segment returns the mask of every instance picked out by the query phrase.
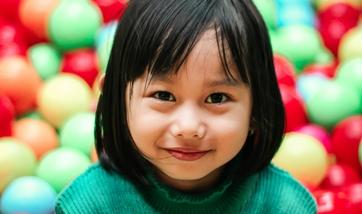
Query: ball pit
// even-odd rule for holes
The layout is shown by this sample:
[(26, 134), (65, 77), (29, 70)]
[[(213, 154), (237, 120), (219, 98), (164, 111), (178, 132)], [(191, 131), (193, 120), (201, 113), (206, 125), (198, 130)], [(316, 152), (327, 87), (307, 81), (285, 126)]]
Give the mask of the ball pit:
[[(105, 72), (117, 24), (127, 5), (127, 0), (1, 0), (0, 5), (0, 190), (0, 213), (38, 213), (42, 209), (47, 210), (54, 201), (54, 196), (92, 163), (98, 160), (91, 131), (93, 127), (94, 113), (100, 92), (102, 76)], [(266, 22), (273, 47), (275, 70), (286, 110), (287, 127), (285, 139), (273, 162), (293, 175), (311, 191), (317, 202), (319, 214), (362, 213), (362, 138), (361, 134), (362, 98), (362, 21), (362, 0), (253, 0)], [(33, 191), (20, 191), (34, 185)], [(25, 206), (19, 207), (19, 200)]]

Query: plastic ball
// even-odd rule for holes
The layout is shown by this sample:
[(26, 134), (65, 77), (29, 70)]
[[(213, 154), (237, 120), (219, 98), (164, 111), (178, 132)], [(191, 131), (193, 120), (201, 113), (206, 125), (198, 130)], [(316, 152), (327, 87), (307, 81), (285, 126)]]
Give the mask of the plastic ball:
[(104, 22), (107, 23), (113, 20), (117, 20), (122, 16), (125, 11), (127, 7), (127, 0), (93, 0), (98, 6), (100, 9), (102, 13)]
[(345, 2), (337, 2), (337, 3), (329, 5), (327, 8), (319, 13), (319, 16), (320, 22), (324, 23), (328, 22), (333, 19), (337, 19), (341, 20), (350, 28), (354, 26), (358, 23), (360, 13), (358, 8), (352, 5)]
[(97, 48), (109, 39), (112, 39), (108, 41), (113, 41), (113, 40), (116, 30), (118, 23), (117, 21), (113, 21), (108, 23), (107, 24), (102, 26), (98, 32), (96, 36), (95, 44)]
[(87, 82), (91, 88), (95, 80), (99, 73), (99, 69), (97, 56), (94, 49), (78, 49), (78, 50), (70, 52), (64, 54), (63, 59), (61, 65), (61, 71), (67, 73), (71, 73), (77, 75)]
[(328, 80), (324, 75), (314, 74), (311, 74), (307, 75), (300, 75), (297, 81), (296, 88), (296, 89), (298, 93), (305, 102), (307, 101), (317, 93), (320, 89), (324, 87), (324, 86), (328, 81)]
[(110, 55), (111, 50), (113, 43), (113, 37), (108, 37), (105, 41), (98, 46), (97, 51), (98, 60), (100, 65), (101, 71), (104, 73), (107, 67), (108, 62)]
[(303, 74), (318, 74), (326, 76), (328, 78), (332, 78), (335, 76), (336, 68), (337, 67), (336, 63), (332, 62), (325, 64), (311, 64), (305, 67), (303, 71)]
[(28, 52), (28, 56), (32, 64), (36, 70), (39, 76), (44, 80), (46, 80), (57, 75), (60, 67), (61, 55), (52, 45), (43, 43), (38, 43), (30, 48)]
[(348, 205), (348, 200), (346, 196), (346, 194), (334, 191), (328, 190), (318, 190), (314, 192), (313, 193), (313, 194), (316, 200), (318, 208), (318, 214), (341, 214), (346, 212), (346, 208)]
[(19, 8), (19, 16), (21, 23), (36, 35), (40, 38), (44, 39), (48, 38), (47, 31), (47, 27), (49, 18), (53, 10), (55, 9), (59, 2), (59, 0), (21, 0)]
[(327, 172), (327, 174), (325, 178), (320, 186), (323, 188), (331, 190), (337, 190), (343, 187), (356, 183), (358, 183), (360, 180), (358, 171), (357, 171), (348, 165), (344, 164), (335, 164), (331, 166), (330, 166)]
[(75, 115), (67, 120), (62, 127), (60, 131), (60, 140), (61, 146), (66, 147), (70, 147), (78, 150), (89, 156), (94, 145), (94, 132), (95, 114), (89, 112), (87, 113), (80, 113)]
[(26, 176), (27, 177), (22, 177), (15, 180), (6, 188), (2, 196), (0, 206), (0, 211), (5, 214), (9, 214), (28, 213), (26, 214), (53, 213), (54, 211), (55, 204), (56, 198), (56, 193), (52, 187), (46, 182), (38, 177)]
[[(317, 53), (319, 53), (322, 46), (321, 40), (318, 32), (313, 28), (305, 26), (299, 25), (288, 25), (290, 26), (283, 27), (278, 30), (278, 37), (279, 42), (277, 47), (275, 47), (275, 52), (285, 56), (292, 61), (292, 62), (296, 67), (298, 73), (307, 65), (313, 62), (315, 58)], [(307, 49), (299, 44), (309, 44)]]
[(82, 112), (87, 111), (91, 103), (92, 93), (90, 88), (84, 80), (77, 76), (72, 74), (59, 74), (59, 75), (47, 81), (39, 91), (38, 96), (38, 109), (42, 116), (51, 124), (56, 127), (61, 127), (62, 123), (73, 115)]
[(288, 59), (282, 56), (275, 54), (273, 57), (275, 70), (277, 78), (278, 83), (282, 85), (287, 85), (285, 86), (293, 87), (295, 86), (296, 78), (295, 70), (294, 65), (290, 63)]
[[(316, 55), (314, 61), (315, 64), (327, 65), (333, 63), (334, 61), (334, 56), (330, 50), (326, 48), (321, 48), (319, 52)], [(305, 68), (309, 66), (308, 64), (304, 69), (305, 71)]]
[(291, 132), (286, 134), (278, 151), (274, 157), (272, 162), (276, 165), (284, 169), (290, 173), (304, 184), (313, 188), (317, 187), (321, 183), (325, 176), (327, 172), (328, 164), (328, 159), (327, 152), (321, 144), (317, 139), (308, 135), (296, 132)]
[(359, 153), (359, 160), (361, 168), (362, 166), (362, 137), (359, 144), (359, 151), (358, 149)]
[(12, 103), (8, 97), (1, 95), (0, 96), (0, 116), (1, 120), (0, 125), (0, 137), (13, 135), (12, 134), (12, 124), (15, 119), (15, 109)]
[(306, 101), (307, 111), (308, 111), (309, 119), (313, 122), (322, 126), (328, 129), (333, 128), (337, 123), (350, 116), (361, 112), (361, 108), (360, 99), (358, 92), (337, 82), (330, 81), (325, 84), (312, 96)]
[(280, 89), (280, 90), (285, 110), (286, 118), (286, 132), (292, 131), (295, 130), (308, 123), (308, 121), (304, 104), (301, 98), (292, 88), (283, 86), (281, 84)]
[(342, 20), (338, 19), (332, 19), (325, 23), (321, 22), (319, 28), (320, 34), (326, 47), (336, 56), (338, 56), (338, 53), (342, 39), (345, 35), (351, 28), (351, 27)]
[(334, 4), (341, 3), (347, 3), (355, 7), (360, 7), (362, 6), (362, 2), (359, 0), (315, 0), (315, 4), (318, 10), (321, 11), (322, 11)]
[(58, 137), (55, 129), (50, 125), (44, 121), (40, 120), (32, 119), (28, 118), (24, 118), (19, 120), (14, 123), (14, 132), (13, 136), (20, 140), (32, 149), (38, 160), (46, 153), (54, 149), (58, 146)]
[(93, 45), (95, 36), (98, 30), (102, 23), (102, 17), (98, 7), (91, 2), (87, 1), (62, 1), (54, 11), (50, 18), (49, 23), (49, 36), (51, 40), (58, 47), (63, 50), (67, 50), (86, 47), (90, 47)]
[(355, 88), (359, 93), (362, 101), (362, 58), (358, 58), (354, 59), (345, 61), (341, 64), (337, 70), (336, 80), (340, 82), (346, 86), (350, 86)]
[(309, 135), (316, 138), (320, 142), (321, 142), (324, 147), (329, 154), (333, 152), (333, 147), (332, 149), (331, 140), (328, 131), (326, 130), (322, 127), (315, 124), (308, 124), (304, 126), (303, 126), (296, 131), (298, 132)]
[(352, 184), (343, 188), (341, 192), (345, 193), (348, 203), (348, 205), (345, 210), (345, 213), (352, 214), (360, 214), (362, 209), (362, 183), (360, 182), (358, 183)]
[(17, 20), (18, 18), (18, 11), (19, 5), (21, 1), (22, 0), (1, 0), (0, 3), (0, 12), (1, 16), (2, 16), (10, 20)]
[(6, 186), (13, 180), (18, 177), (30, 175), (34, 173), (36, 165), (36, 160), (35, 156), (31, 150), (31, 149), (26, 146), (18, 140), (14, 138), (0, 138), (0, 149), (1, 153), (0, 158), (0, 195)]
[(287, 5), (278, 8), (278, 18), (277, 23), (278, 27), (282, 27), (292, 25), (303, 25), (311, 27), (314, 27), (315, 23), (315, 17), (313, 9), (309, 6), (300, 4), (301, 5), (295, 4), (291, 5)]
[(51, 185), (58, 194), (66, 185), (67, 185), (74, 179), (82, 173), (89, 167), (91, 162), (87, 156), (80, 152), (76, 150), (68, 148), (59, 148), (49, 153), (42, 158), (36, 171), (37, 176), (43, 179)]
[(357, 115), (346, 118), (342, 121), (336, 125), (332, 132), (331, 142), (338, 162), (348, 164), (353, 167), (357, 170), (362, 170), (359, 162), (358, 151), (359, 144), (362, 137), (362, 115)]
[(260, 12), (266, 24), (269, 29), (275, 29), (276, 25), (277, 18), (276, 15), (276, 6), (274, 2), (275, 1), (263, 0), (253, 0), (254, 3)]
[(342, 37), (338, 53), (339, 58), (342, 62), (348, 59), (358, 58), (362, 58), (362, 45), (361, 41), (362, 39), (362, 28), (361, 26), (353, 28), (349, 31)]
[(98, 161), (98, 157), (97, 152), (94, 146), (91, 153), (91, 161), (94, 162)]
[(14, 105), (17, 114), (21, 114), (29, 111), (35, 107), (37, 93), (39, 88), (41, 85), (41, 81), (39, 77), (33, 67), (27, 62), (25, 58), (21, 57), (14, 57), (16, 56), (0, 59), (0, 92), (8, 96)]

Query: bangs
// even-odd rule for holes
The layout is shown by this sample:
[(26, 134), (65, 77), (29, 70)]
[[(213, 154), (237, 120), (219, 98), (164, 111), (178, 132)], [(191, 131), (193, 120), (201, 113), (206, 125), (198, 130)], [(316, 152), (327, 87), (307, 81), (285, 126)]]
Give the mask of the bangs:
[[(187, 59), (196, 44), (206, 31), (211, 30), (215, 31), (215, 36), (217, 43), (220, 60), (227, 79), (232, 80), (240, 79), (245, 83), (249, 84), (250, 82), (246, 63), (247, 59), (242, 59), (246, 54), (244, 50), (246, 49), (246, 39), (241, 41), (234, 38), (247, 38), (241, 15), (237, 14), (235, 8), (222, 1), (213, 0), (195, 1), (190, 5), (190, 1), (178, 0), (180, 1), (164, 1), (156, 5), (149, 6), (139, 14), (139, 18), (135, 24), (133, 34), (131, 35), (134, 47), (129, 47), (130, 52), (128, 56), (135, 60), (133, 68), (127, 79), (128, 82), (132, 82), (141, 76), (147, 71), (149, 77), (172, 74), (176, 74)], [(238, 76), (234, 78), (230, 71), (230, 67), (231, 63), (235, 64), (238, 70)], [(225, 13), (230, 13), (230, 9), (234, 14), (230, 15)]]

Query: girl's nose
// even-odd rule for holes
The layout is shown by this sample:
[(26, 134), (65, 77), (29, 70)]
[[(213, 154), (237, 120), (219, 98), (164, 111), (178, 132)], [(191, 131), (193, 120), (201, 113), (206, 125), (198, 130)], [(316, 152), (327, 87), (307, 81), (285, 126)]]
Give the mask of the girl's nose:
[(175, 113), (173, 122), (171, 126), (171, 132), (173, 136), (188, 139), (199, 139), (204, 137), (206, 132), (206, 126), (204, 122), (205, 120), (202, 115), (198, 110), (197, 107), (193, 107), (189, 105), (181, 108), (177, 111)]

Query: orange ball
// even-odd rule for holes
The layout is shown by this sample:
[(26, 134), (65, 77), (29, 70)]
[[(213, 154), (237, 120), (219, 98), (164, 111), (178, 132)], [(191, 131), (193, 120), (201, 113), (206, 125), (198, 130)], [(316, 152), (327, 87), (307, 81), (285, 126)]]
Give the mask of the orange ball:
[(50, 125), (44, 121), (35, 119), (28, 118), (24, 118), (19, 120), (15, 122), (13, 128), (14, 132), (13, 136), (31, 148), (36, 156), (37, 159), (39, 159), (46, 153), (58, 147), (58, 137), (55, 128)]
[(47, 32), (48, 32), (47, 28), (49, 17), (54, 9), (58, 4), (60, 0), (22, 0), (19, 6), (19, 17), (22, 24), (29, 29), (36, 35), (41, 38), (48, 38)]
[(13, 56), (0, 59), (0, 93), (8, 96), (14, 105), (17, 115), (25, 113), (29, 111), (35, 107), (36, 99), (37, 92), (41, 84), (41, 80), (35, 70), (27, 61), (24, 57), (18, 56)]
[(94, 162), (98, 161), (98, 158), (97, 153), (95, 147), (93, 147), (91, 154), (91, 161)]

